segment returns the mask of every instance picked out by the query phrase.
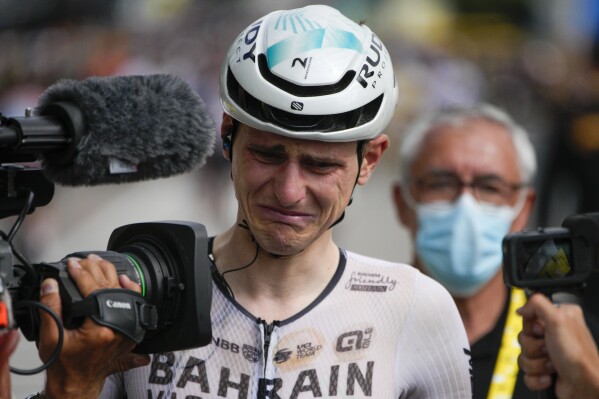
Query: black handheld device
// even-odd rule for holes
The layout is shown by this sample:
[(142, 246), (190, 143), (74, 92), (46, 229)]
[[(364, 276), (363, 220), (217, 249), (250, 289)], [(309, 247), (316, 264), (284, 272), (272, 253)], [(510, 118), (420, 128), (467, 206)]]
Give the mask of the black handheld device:
[[(599, 213), (585, 213), (568, 216), (562, 223), (562, 227), (549, 227), (507, 234), (503, 241), (503, 272), (505, 284), (509, 287), (517, 287), (525, 289), (528, 293), (533, 292), (540, 292), (546, 295), (555, 303), (581, 303), (581, 298), (588, 279), (593, 271), (598, 265), (597, 251), (599, 240)], [(552, 387), (540, 392), (539, 397), (545, 399), (555, 399), (555, 378)]]
[(508, 234), (503, 241), (503, 263), (504, 281), (509, 287), (513, 286), (551, 295), (560, 292), (567, 292), (575, 294), (581, 294), (591, 273), (597, 264), (597, 245), (599, 241), (599, 213), (585, 213), (568, 216), (563, 222), (561, 227), (548, 227), (535, 230), (517, 232)]

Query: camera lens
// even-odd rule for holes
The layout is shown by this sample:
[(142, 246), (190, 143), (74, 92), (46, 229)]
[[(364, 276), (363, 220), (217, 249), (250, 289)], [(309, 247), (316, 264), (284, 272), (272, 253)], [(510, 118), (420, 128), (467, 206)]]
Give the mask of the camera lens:
[[(124, 260), (115, 266), (118, 274), (124, 274), (141, 286), (141, 293), (147, 303), (154, 305), (158, 308), (159, 331), (162, 326), (170, 324), (176, 319), (179, 306), (181, 292), (186, 289), (177, 270), (177, 259), (177, 254), (172, 253), (163, 243), (150, 236), (136, 236), (132, 241), (117, 249)], [(148, 335), (153, 334), (149, 330)]]

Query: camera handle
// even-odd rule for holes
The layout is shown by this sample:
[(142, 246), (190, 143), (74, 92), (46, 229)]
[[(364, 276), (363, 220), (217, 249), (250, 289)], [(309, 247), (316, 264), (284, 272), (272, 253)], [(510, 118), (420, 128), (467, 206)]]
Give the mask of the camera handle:
[[(138, 344), (142, 341), (146, 330), (151, 330), (157, 327), (158, 316), (156, 307), (147, 303), (141, 294), (136, 292), (122, 289), (102, 289), (95, 291), (83, 298), (77, 286), (66, 270), (66, 262), (44, 263), (38, 266), (44, 276), (53, 278), (58, 281), (61, 298), (64, 326), (70, 329), (80, 327), (85, 317), (90, 317), (97, 323), (108, 327), (125, 335)], [(39, 327), (34, 330), (39, 331)]]
[(135, 292), (121, 289), (100, 289), (88, 295), (85, 299), (73, 302), (71, 302), (70, 311), (70, 317), (74, 320), (89, 316), (97, 323), (108, 327), (123, 334), (138, 344), (143, 340), (147, 328), (151, 330), (156, 329), (158, 320), (157, 310), (155, 306), (147, 304), (141, 295)]
[(571, 291), (565, 292), (567, 291), (558, 291), (560, 292), (555, 292), (549, 295), (549, 299), (550, 298), (554, 305), (558, 306), (561, 304), (574, 304), (582, 306), (582, 302), (581, 295)]

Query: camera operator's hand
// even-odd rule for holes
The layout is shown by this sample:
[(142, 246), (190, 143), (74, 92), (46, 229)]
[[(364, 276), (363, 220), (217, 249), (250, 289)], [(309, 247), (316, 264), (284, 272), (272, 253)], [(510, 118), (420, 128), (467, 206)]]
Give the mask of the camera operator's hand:
[[(95, 398), (100, 394), (106, 377), (115, 372), (149, 364), (149, 356), (130, 353), (136, 343), (107, 327), (101, 326), (88, 317), (80, 327), (72, 330), (64, 329), (64, 343), (59, 359), (47, 369), (46, 398)], [(91, 255), (85, 259), (68, 259), (67, 270), (84, 297), (99, 289), (122, 287), (140, 292), (139, 286), (124, 276), (117, 276), (113, 265), (95, 255)], [(43, 361), (47, 360), (55, 349), (59, 337), (57, 325), (49, 315), (42, 311), (41, 318), (40, 336), (38, 346), (40, 357)], [(47, 279), (42, 282), (40, 301), (54, 310), (57, 314), (61, 316), (61, 304), (57, 282), (52, 279)]]
[(10, 380), (9, 359), (16, 348), (20, 336), (18, 330), (10, 330), (0, 334), (0, 398), (11, 398), (10, 386), (11, 388)]
[(523, 329), (519, 336), (522, 351), (518, 361), (520, 367), (525, 373), (524, 381), (529, 388), (533, 390), (547, 389), (551, 386), (553, 373), (557, 373), (557, 377), (555, 389), (557, 397), (561, 399), (570, 398), (599, 398), (599, 353), (592, 336), (585, 323), (582, 310), (579, 306), (564, 304), (556, 307), (548, 298), (541, 294), (534, 294), (518, 312), (523, 318)]

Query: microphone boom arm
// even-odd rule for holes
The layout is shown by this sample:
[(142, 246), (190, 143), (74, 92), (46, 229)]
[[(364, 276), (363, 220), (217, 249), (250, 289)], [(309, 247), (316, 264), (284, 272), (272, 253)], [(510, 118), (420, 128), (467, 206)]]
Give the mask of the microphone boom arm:
[(28, 111), (24, 117), (0, 117), (0, 163), (19, 162), (31, 162), (36, 160), (39, 154), (43, 153), (45, 158), (49, 158), (60, 164), (66, 164), (75, 156), (77, 145), (85, 132), (85, 121), (82, 111), (72, 103), (66, 102), (55, 102), (41, 109), (38, 116), (32, 116)]

